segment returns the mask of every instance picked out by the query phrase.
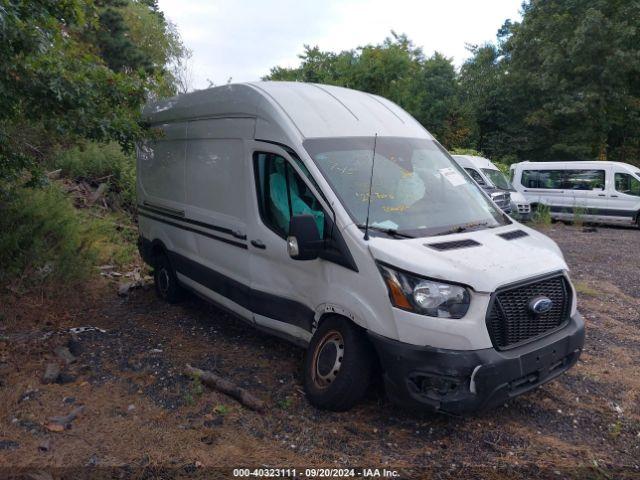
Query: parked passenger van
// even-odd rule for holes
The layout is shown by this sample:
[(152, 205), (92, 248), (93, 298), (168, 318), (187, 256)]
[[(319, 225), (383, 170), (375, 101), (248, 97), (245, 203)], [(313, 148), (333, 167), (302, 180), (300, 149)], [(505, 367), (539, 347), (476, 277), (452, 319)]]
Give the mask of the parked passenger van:
[[(527, 220), (530, 216), (531, 210), (530, 205), (526, 200), (523, 195), (516, 191), (509, 181), (496, 165), (484, 157), (468, 155), (452, 155), (457, 164), (464, 168), (477, 184), (488, 192), (496, 202), (506, 213), (510, 213), (522, 220)], [(500, 195), (505, 196), (504, 200), (498, 197)], [(503, 207), (504, 203), (509, 207)]]
[(515, 188), (524, 195), (533, 206), (541, 204), (548, 206), (552, 217), (561, 220), (572, 220), (578, 215), (584, 220), (592, 222), (617, 224), (640, 225), (640, 168), (625, 163), (604, 161), (577, 161), (573, 162), (522, 162), (511, 166), (511, 176)]
[(186, 288), (230, 311), (248, 323), (306, 348), (302, 379), (308, 400), (320, 408), (346, 411), (362, 398), (379, 364), (389, 396), (400, 403), (456, 414), (494, 406), (556, 377), (576, 363), (583, 345), (584, 329), (565, 261), (556, 244), (544, 235), (513, 221), (497, 208), (439, 144), (418, 122), (395, 104), (378, 96), (333, 86), (280, 82), (234, 84), (200, 91), (148, 105), (143, 115), (158, 134), (138, 147), (138, 199), (141, 256), (153, 267), (158, 295), (173, 303)]

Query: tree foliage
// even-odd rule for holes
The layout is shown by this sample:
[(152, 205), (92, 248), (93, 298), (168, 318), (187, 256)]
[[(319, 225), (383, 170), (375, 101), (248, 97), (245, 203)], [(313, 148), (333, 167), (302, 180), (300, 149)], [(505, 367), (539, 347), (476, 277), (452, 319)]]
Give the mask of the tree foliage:
[(456, 72), (451, 61), (438, 53), (427, 59), (420, 48), (415, 47), (405, 35), (400, 35), (393, 33), (380, 45), (370, 45), (337, 53), (321, 51), (318, 47), (305, 47), (300, 66), (296, 68), (274, 67), (265, 79), (297, 81), (330, 84), (365, 91), (386, 97), (404, 107), (436, 135), (444, 145), (451, 146), (464, 141), (467, 135), (466, 117), (459, 102)]
[(524, 3), (521, 22), (506, 21), (499, 30), (495, 44), (470, 46), (471, 57), (457, 72), (450, 60), (437, 53), (428, 58), (403, 35), (394, 34), (382, 43), (334, 53), (306, 46), (298, 68), (273, 68), (266, 79), (325, 83), (344, 86), (382, 95), (394, 101), (410, 112), (448, 148), (473, 148), (489, 156), (507, 161), (525, 160), (608, 159), (640, 164), (640, 2), (623, 0), (530, 0)]
[(184, 48), (153, 1), (115, 0), (66, 0), (50, 1), (0, 0), (0, 93), (0, 180), (13, 180), (27, 168), (33, 169), (55, 144), (73, 144), (79, 140), (116, 141), (128, 150), (145, 132), (139, 121), (139, 110), (150, 94), (160, 91), (165, 94), (174, 92), (164, 66)]
[(460, 79), (466, 99), (471, 104), (477, 129), (478, 148), (500, 155), (511, 153), (522, 159), (608, 159), (637, 162), (640, 144), (640, 33), (637, 20), (640, 16), (640, 3), (616, 0), (538, 0), (523, 4), (523, 20), (518, 23), (506, 22), (499, 32), (497, 44), (474, 48), (471, 59), (463, 66)]

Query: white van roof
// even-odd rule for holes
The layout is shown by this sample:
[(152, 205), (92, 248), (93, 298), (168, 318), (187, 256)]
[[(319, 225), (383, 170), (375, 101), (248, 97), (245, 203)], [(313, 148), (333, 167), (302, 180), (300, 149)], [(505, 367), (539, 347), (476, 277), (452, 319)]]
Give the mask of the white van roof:
[(362, 136), (393, 136), (423, 138), (433, 138), (415, 119), (394, 103), (380, 96), (335, 86), (295, 82), (254, 82), (227, 85), (186, 94), (149, 104), (143, 109), (143, 118), (153, 125), (197, 119), (223, 117), (245, 117), (256, 118), (255, 138), (275, 141), (300, 140), (317, 137)]
[(627, 163), (610, 161), (556, 161), (540, 162), (524, 161), (515, 164), (515, 168), (521, 166), (531, 168), (538, 168), (545, 167), (550, 169), (557, 168), (573, 168), (604, 167), (613, 165), (636, 171), (640, 168)]
[(499, 170), (490, 160), (483, 157), (478, 156), (466, 155), (451, 155), (461, 167), (466, 168), (470, 167), (490, 169), (495, 170)]

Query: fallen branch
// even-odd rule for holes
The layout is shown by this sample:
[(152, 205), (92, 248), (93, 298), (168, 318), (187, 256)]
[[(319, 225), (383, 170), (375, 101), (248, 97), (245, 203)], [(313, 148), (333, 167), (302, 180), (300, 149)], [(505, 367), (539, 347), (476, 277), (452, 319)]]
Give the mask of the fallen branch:
[(186, 373), (192, 377), (198, 379), (207, 386), (222, 392), (234, 398), (249, 409), (259, 412), (265, 411), (265, 403), (244, 389), (225, 379), (211, 372), (199, 369), (186, 364)]

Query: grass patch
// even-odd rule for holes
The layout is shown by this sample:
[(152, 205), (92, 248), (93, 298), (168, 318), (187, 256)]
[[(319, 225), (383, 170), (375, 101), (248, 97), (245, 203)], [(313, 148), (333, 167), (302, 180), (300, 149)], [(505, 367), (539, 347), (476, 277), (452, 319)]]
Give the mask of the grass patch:
[(574, 287), (577, 293), (584, 295), (595, 297), (599, 295), (599, 292), (584, 282), (574, 282)]
[(12, 284), (17, 291), (28, 290), (32, 287), (52, 282), (68, 284), (74, 284), (87, 278), (95, 266), (107, 263), (120, 267), (130, 264), (137, 260), (136, 243), (137, 231), (127, 214), (120, 212), (107, 212), (99, 215), (91, 210), (76, 210), (71, 201), (55, 183), (42, 188), (15, 188), (0, 201), (0, 284)]
[(137, 244), (138, 232), (130, 217), (127, 213), (120, 211), (101, 212), (99, 217), (89, 210), (79, 210), (78, 214), (84, 221), (90, 225), (94, 244), (98, 251), (96, 261), (98, 265), (110, 264), (119, 267), (123, 267), (135, 263), (138, 259), (138, 253)]
[(291, 398), (287, 397), (287, 398), (279, 400), (277, 404), (278, 407), (283, 410), (287, 410), (292, 406), (293, 402)]
[(218, 414), (223, 416), (228, 414), (230, 412), (230, 408), (227, 405), (221, 404), (215, 406), (213, 410), (213, 411)]
[(50, 186), (40, 189), (21, 188), (13, 190), (3, 205), (0, 222), (0, 283), (19, 278), (22, 284), (26, 285), (50, 280), (67, 282), (84, 278), (97, 258), (97, 252), (88, 234), (88, 228), (77, 215), (75, 210), (68, 198), (55, 186)]
[(537, 204), (531, 220), (534, 226), (539, 227), (543, 227), (550, 226), (552, 222), (550, 211), (550, 209), (547, 205), (541, 204)]
[(584, 216), (586, 212), (585, 208), (580, 207), (576, 207), (573, 211), (573, 220), (572, 222), (574, 226), (580, 227), (584, 226)]
[(184, 396), (184, 400), (186, 405), (191, 406), (195, 405), (204, 392), (204, 387), (199, 377), (194, 377), (191, 381), (189, 389)]

